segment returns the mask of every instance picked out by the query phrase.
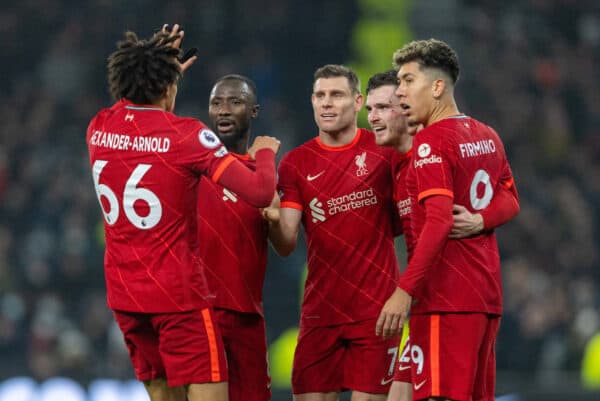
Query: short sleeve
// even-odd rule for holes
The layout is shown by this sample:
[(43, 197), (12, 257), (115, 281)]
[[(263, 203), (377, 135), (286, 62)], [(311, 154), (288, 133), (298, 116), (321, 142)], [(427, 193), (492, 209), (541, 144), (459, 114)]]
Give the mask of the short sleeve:
[(452, 167), (455, 157), (453, 153), (448, 150), (449, 149), (444, 140), (444, 135), (431, 135), (430, 132), (423, 131), (415, 137), (415, 142), (413, 146), (413, 156), (414, 172), (416, 176), (417, 188), (417, 200), (420, 202), (429, 196), (438, 195), (448, 196), (453, 199), (453, 182)]
[(301, 192), (298, 185), (298, 173), (296, 165), (293, 162), (293, 155), (289, 153), (280, 160), (278, 171), (278, 190), (281, 201), (281, 208), (292, 208), (303, 211)]

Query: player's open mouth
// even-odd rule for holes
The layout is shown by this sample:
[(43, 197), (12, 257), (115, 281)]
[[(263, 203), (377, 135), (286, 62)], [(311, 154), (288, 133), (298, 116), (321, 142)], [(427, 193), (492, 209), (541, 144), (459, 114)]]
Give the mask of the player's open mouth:
[(402, 110), (402, 114), (405, 116), (409, 114), (410, 112), (410, 106), (408, 104), (404, 103), (400, 103), (400, 106)]
[(217, 125), (219, 132), (229, 132), (233, 130), (234, 125), (232, 121), (226, 120), (221, 120), (223, 121), (218, 121)]
[(321, 114), (321, 117), (325, 119), (331, 119), (336, 117), (336, 114), (332, 114), (329, 113), (325, 114)]
[(377, 134), (379, 134), (383, 133), (386, 129), (388, 127), (384, 126), (382, 127), (373, 127), (373, 131)]

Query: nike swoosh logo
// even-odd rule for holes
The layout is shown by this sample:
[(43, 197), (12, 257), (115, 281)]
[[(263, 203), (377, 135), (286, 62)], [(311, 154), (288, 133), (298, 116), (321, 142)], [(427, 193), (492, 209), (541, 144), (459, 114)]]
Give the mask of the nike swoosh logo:
[(426, 382), (428, 380), (424, 380), (418, 384), (415, 384), (414, 387), (415, 390), (419, 390)]
[(393, 378), (389, 378), (391, 379), (382, 379), (381, 381), (381, 385), (386, 385), (393, 381)]
[(398, 369), (399, 371), (403, 371), (411, 368), (410, 364), (409, 366), (399, 366)]
[(306, 178), (307, 178), (308, 181), (312, 181), (321, 176), (325, 171), (321, 171), (321, 172), (313, 176), (309, 174), (308, 174)]

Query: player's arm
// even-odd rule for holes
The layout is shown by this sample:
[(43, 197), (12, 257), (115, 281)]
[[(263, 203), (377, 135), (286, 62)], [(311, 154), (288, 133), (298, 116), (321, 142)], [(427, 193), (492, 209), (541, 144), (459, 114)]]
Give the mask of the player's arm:
[(483, 210), (477, 213), (471, 213), (468, 209), (461, 205), (453, 205), (453, 218), (454, 224), (449, 237), (455, 239), (463, 238), (478, 234), (484, 231), (492, 230), (506, 223), (516, 216), (520, 210), (518, 199), (518, 195), (513, 185), (508, 188), (503, 185), (498, 185), (497, 190), (490, 204)]
[(272, 199), (276, 189), (275, 168), (275, 154), (278, 150), (280, 145), (279, 141), (272, 137), (260, 136), (255, 139), (254, 145), (249, 149), (249, 155), (256, 159), (256, 169), (254, 172), (239, 161), (232, 157), (223, 161), (216, 172), (213, 176), (213, 181), (226, 188), (234, 192), (251, 205), (257, 207), (265, 207), (269, 205)]
[(484, 230), (491, 230), (509, 221), (517, 215), (520, 212), (519, 197), (511, 170), (506, 160), (505, 165), (504, 172), (497, 186), (497, 196), (502, 196), (499, 203), (494, 204), (494, 198), (491, 204), (481, 212), (484, 223)]
[(376, 335), (383, 335), (386, 339), (399, 334), (410, 310), (413, 296), (423, 284), (423, 280), (429, 267), (433, 265), (443, 249), (447, 241), (453, 225), (452, 214), (453, 198), (443, 195), (434, 195), (423, 199), (426, 216), (424, 226), (416, 243), (413, 255), (398, 283), (398, 287), (384, 305), (377, 321), (376, 328)]
[(271, 207), (263, 210), (263, 217), (269, 221), (269, 239), (275, 251), (282, 256), (287, 256), (293, 252), (296, 246), (302, 218), (302, 213), (303, 209), (301, 196), (298, 183), (297, 163), (295, 161), (295, 154), (291, 151), (281, 159), (279, 166), (279, 172), (278, 176), (279, 180), (278, 187), (279, 193), (274, 199)]
[(293, 252), (296, 246), (299, 229), (301, 222), (302, 212), (295, 208), (285, 207), (281, 208), (279, 202), (279, 197), (276, 195), (270, 207), (263, 209), (263, 217), (269, 221), (269, 239), (276, 252), (281, 256), (287, 256)]

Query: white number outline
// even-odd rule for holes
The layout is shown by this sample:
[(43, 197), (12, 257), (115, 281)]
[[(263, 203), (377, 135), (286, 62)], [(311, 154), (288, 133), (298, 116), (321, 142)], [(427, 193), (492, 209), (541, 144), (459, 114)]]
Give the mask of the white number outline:
[(392, 355), (392, 357), (388, 372), (388, 376), (392, 376), (394, 372), (394, 368), (396, 363), (396, 361), (398, 354), (398, 346), (395, 347), (389, 348), (388, 347), (387, 353), (388, 355)]
[[(93, 166), (93, 176), (94, 184), (98, 200), (107, 224), (112, 225), (116, 223), (119, 215), (119, 204), (116, 196), (112, 190), (107, 185), (99, 183), (100, 175), (102, 171), (108, 162), (104, 160), (96, 160)], [(105, 196), (107, 198), (109, 205), (109, 211), (104, 210), (102, 203), (101, 196)]]
[[(126, 183), (123, 193), (123, 209), (128, 220), (136, 227), (143, 230), (151, 229), (158, 224), (162, 216), (162, 206), (158, 197), (153, 192), (146, 188), (142, 188), (137, 186), (143, 177), (152, 166), (149, 164), (139, 164), (133, 171)], [(99, 183), (101, 173), (108, 162), (104, 160), (96, 160), (92, 168), (94, 184), (98, 200), (107, 224), (113, 225), (117, 222), (120, 213), (119, 202), (113, 190), (105, 184)], [(149, 212), (147, 216), (139, 216), (135, 210), (134, 203), (139, 200), (146, 202), (149, 208)], [(106, 197), (108, 201), (110, 210), (104, 210), (101, 199), (102, 195)]]
[(415, 344), (413, 344), (410, 348), (411, 359), (413, 363), (418, 365), (416, 374), (421, 374), (423, 370), (424, 360), (424, 356), (423, 351), (421, 347)]
[(416, 374), (421, 374), (423, 370), (424, 364), (424, 356), (423, 351), (421, 347), (415, 344), (410, 345), (410, 339), (408, 336), (404, 348), (399, 359), (402, 364), (417, 364), (417, 370)]
[[(490, 177), (488, 173), (484, 170), (480, 169), (475, 174), (470, 187), (470, 199), (471, 205), (474, 210), (481, 210), (487, 207), (490, 203), (493, 197), (494, 191), (490, 181)], [(483, 183), (485, 186), (483, 197), (479, 198), (477, 194), (477, 188), (480, 183)]]

